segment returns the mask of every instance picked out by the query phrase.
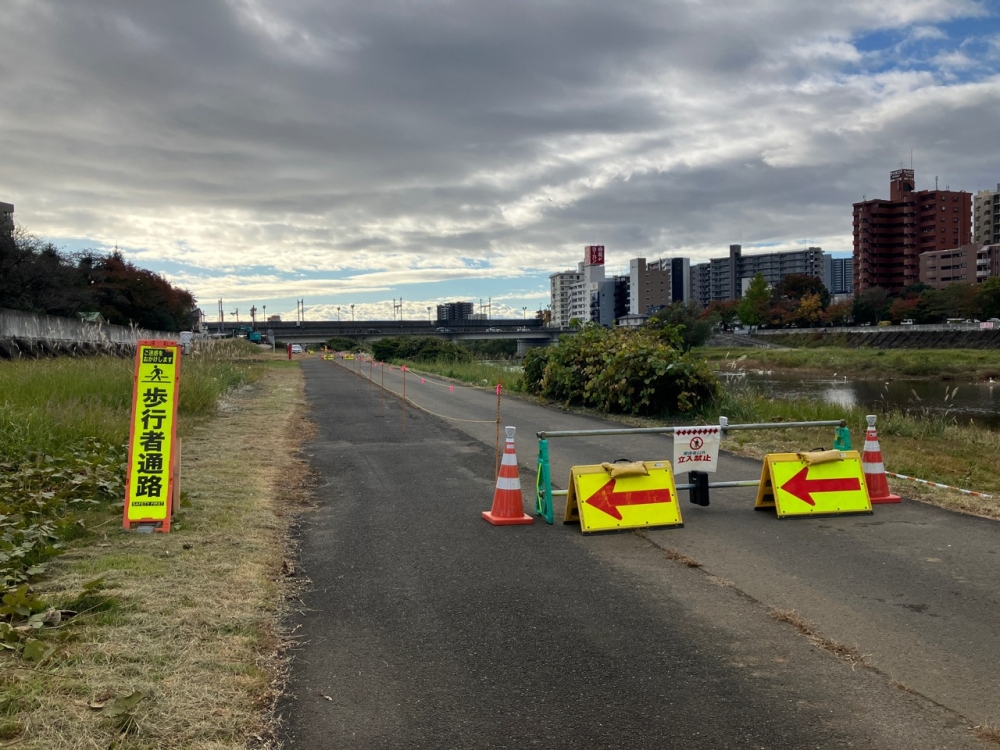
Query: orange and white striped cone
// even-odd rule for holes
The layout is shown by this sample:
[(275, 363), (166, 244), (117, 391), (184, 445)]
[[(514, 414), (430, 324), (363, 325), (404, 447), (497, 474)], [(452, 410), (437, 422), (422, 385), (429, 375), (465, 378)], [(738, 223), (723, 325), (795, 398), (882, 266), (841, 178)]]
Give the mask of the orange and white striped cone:
[(534, 518), (523, 513), (523, 499), (514, 444), (515, 427), (505, 427), (506, 440), (491, 511), (482, 511), (482, 517), (493, 525), (522, 525), (533, 524)]
[(897, 503), (901, 502), (901, 497), (890, 493), (875, 426), (876, 420), (876, 415), (868, 415), (866, 418), (868, 426), (862, 459), (862, 466), (871, 504), (880, 504)]

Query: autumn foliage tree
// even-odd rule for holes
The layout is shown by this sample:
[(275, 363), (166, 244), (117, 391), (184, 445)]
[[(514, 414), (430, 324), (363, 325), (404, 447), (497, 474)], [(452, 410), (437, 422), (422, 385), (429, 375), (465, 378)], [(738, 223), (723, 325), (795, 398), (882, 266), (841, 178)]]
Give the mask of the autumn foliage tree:
[(89, 250), (76, 256), (63, 255), (53, 246), (16, 229), (12, 235), (0, 235), (0, 308), (70, 317), (82, 312), (100, 312), (109, 323), (132, 325), (159, 331), (175, 332), (192, 328), (197, 319), (196, 302), (190, 293), (174, 286), (154, 272), (133, 265), (116, 252), (106, 256)]

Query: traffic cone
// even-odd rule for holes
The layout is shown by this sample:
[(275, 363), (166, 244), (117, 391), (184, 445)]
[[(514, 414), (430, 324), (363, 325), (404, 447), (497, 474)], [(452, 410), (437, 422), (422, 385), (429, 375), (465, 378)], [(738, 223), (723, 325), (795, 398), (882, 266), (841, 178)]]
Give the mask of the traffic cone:
[(491, 511), (482, 511), (482, 517), (493, 525), (522, 525), (533, 524), (534, 518), (523, 513), (523, 499), (514, 444), (515, 427), (505, 427), (506, 440)]
[(890, 493), (889, 489), (875, 425), (876, 421), (876, 415), (868, 415), (866, 418), (868, 426), (862, 459), (862, 467), (871, 503), (880, 504), (897, 503), (901, 502), (901, 497)]

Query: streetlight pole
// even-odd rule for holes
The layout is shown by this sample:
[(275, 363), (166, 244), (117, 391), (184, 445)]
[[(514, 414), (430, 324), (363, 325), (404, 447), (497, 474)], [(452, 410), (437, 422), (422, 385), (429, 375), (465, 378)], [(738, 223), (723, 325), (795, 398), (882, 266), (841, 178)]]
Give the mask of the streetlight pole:
[(356, 305), (352, 304), (350, 305), (351, 309), (352, 321), (352, 325), (353, 325), (355, 320), (354, 315), (354, 310), (355, 306)]
[(427, 309), (428, 315), (428, 323), (431, 324), (431, 313), (432, 307), (428, 305)]
[(523, 314), (522, 315), (522, 320), (525, 321), (526, 319), (526, 306), (523, 306), (522, 309)]
[(337, 307), (338, 317), (338, 323), (340, 322), (341, 318), (341, 306), (339, 306)]

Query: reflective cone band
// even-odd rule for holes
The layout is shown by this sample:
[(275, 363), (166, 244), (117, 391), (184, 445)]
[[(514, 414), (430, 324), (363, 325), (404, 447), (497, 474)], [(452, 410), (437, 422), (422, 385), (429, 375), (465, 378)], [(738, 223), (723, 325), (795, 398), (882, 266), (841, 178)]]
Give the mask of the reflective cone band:
[(875, 425), (876, 415), (867, 415), (868, 426), (862, 459), (862, 467), (871, 503), (880, 504), (897, 503), (901, 502), (901, 497), (890, 493), (889, 489)]
[(505, 427), (506, 440), (491, 511), (482, 512), (483, 518), (493, 525), (523, 525), (532, 524), (534, 519), (523, 512), (523, 499), (514, 444), (515, 427)]

